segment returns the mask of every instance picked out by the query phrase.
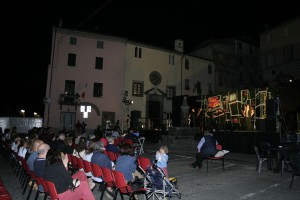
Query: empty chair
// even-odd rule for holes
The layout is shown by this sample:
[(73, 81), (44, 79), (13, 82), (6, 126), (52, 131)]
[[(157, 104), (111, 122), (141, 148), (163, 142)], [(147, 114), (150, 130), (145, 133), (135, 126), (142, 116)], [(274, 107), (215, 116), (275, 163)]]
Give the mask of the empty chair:
[[(271, 155), (267, 154), (263, 154), (260, 152), (258, 147), (256, 146), (254, 146), (255, 154), (256, 152), (257, 164), (256, 171), (260, 172), (259, 173), (261, 172), (261, 168), (264, 162), (268, 161), (268, 160), (272, 162), (272, 159), (273, 161), (273, 157)], [(272, 165), (272, 164), (271, 162), (271, 167)]]

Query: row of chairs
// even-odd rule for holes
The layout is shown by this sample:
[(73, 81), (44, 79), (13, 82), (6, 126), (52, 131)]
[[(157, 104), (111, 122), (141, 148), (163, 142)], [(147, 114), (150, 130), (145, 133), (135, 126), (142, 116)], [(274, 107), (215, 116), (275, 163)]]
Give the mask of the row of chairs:
[(133, 190), (130, 185), (127, 184), (123, 174), (122, 173), (105, 167), (101, 167), (98, 165), (74, 156), (73, 155), (69, 155), (71, 162), (72, 173), (76, 173), (75, 172), (82, 169), (86, 174), (90, 173), (95, 177), (100, 178), (104, 181), (97, 184), (99, 184), (99, 189), (97, 189), (101, 192), (100, 199), (101, 200), (103, 199), (104, 194), (108, 187), (110, 187), (114, 189), (114, 195), (116, 199), (116, 197), (118, 193), (120, 194), (122, 199), (123, 199), (123, 195), (127, 195), (131, 198), (136, 194), (146, 194), (146, 190), (145, 188), (141, 188), (137, 190)]
[[(16, 176), (20, 183), (22, 190), (22, 195), (26, 195), (26, 200), (29, 200), (30, 198), (35, 185), (38, 186), (36, 185), (42, 184), (43, 179), (36, 176), (34, 172), (30, 171), (29, 167), (25, 159), (17, 154), (16, 152), (12, 151), (9, 145), (5, 143), (4, 147), (6, 152), (6, 155), (8, 155), (7, 159), (10, 159), (10, 163), (12, 170)], [(48, 196), (48, 192), (47, 187), (43, 184), (44, 189), (43, 193), (45, 193), (44, 198), (46, 200)], [(40, 192), (36, 187), (36, 194), (34, 199), (37, 200), (39, 196)], [(9, 197), (1, 196), (0, 200), (4, 199), (3, 200), (9, 199)], [(27, 195), (26, 194), (26, 192), (29, 185), (29, 187)]]

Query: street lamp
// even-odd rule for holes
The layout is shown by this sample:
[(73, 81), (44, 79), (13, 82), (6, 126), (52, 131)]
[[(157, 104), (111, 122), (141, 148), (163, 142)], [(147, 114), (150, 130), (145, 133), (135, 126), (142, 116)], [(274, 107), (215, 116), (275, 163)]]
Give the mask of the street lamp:
[(25, 117), (25, 110), (22, 109), (20, 112), (20, 115), (23, 117)]

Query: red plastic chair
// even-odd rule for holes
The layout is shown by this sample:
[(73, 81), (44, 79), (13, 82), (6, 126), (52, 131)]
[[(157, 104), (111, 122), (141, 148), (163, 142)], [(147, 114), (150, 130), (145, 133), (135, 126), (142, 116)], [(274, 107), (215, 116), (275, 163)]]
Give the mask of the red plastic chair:
[(139, 156), (137, 160), (138, 161), (139, 169), (143, 172), (141, 173), (146, 174), (146, 171), (149, 166), (151, 167), (151, 163), (150, 159), (145, 157)]
[[(94, 177), (103, 179), (103, 175), (101, 167), (97, 164), (93, 163), (90, 163), (88, 168), (90, 167), (92, 174)], [(105, 188), (104, 183), (105, 182), (98, 182), (100, 183), (99, 187), (99, 191), (101, 191), (101, 197), (100, 199), (104, 198), (103, 197), (104, 191), (105, 191), (104, 186)], [(87, 160), (86, 162), (88, 162)]]
[(92, 170), (91, 163), (89, 161), (85, 160), (83, 160), (84, 171), (86, 174), (91, 172), (92, 174)]
[(106, 167), (101, 167), (101, 168), (103, 175), (103, 180), (105, 184), (104, 185), (101, 196), (101, 200), (103, 197), (104, 191), (108, 188), (106, 187), (111, 187), (114, 191), (116, 196), (116, 187), (114, 178), (112, 172), (112, 170)]
[(76, 159), (77, 167), (80, 171), (81, 168), (83, 171), (84, 168), (83, 159), (78, 157), (74, 156)]
[(54, 183), (48, 180), (44, 180), (45, 183), (48, 190), (49, 196), (50, 196), (50, 200), (59, 200), (58, 194), (56, 189)]
[(124, 138), (119, 137), (117, 138), (115, 138), (114, 141), (114, 145), (117, 146), (121, 143), (122, 143), (123, 139)]
[(134, 143), (132, 139), (130, 139), (126, 138), (128, 139), (123, 139), (123, 143), (126, 143), (132, 146), (132, 148)]
[(115, 163), (120, 154), (121, 153), (110, 152), (112, 151), (106, 151), (107, 155), (111, 161)]
[(43, 192), (42, 192), (38, 190), (37, 190), (35, 198), (35, 200), (39, 199), (38, 198), (40, 193), (44, 193), (44, 200), (46, 200), (49, 194), (48, 195), (48, 190), (43, 178), (41, 177), (39, 177), (35, 176), (37, 185), (42, 185), (43, 188)]
[(71, 154), (68, 154), (68, 157), (71, 164), (71, 174), (73, 175), (75, 172), (79, 170), (78, 163), (77, 165), (77, 160), (75, 156)]
[(0, 199), (3, 200), (12, 200), (12, 198), (9, 192), (6, 188), (0, 176)]
[(130, 200), (136, 194), (144, 194), (145, 199), (149, 200), (146, 194), (147, 193), (147, 189), (145, 188), (140, 188), (136, 190), (133, 190), (131, 186), (127, 184), (127, 183), (123, 174), (124, 173), (114, 170), (112, 170), (112, 173), (114, 177), (115, 183), (117, 189), (115, 193), (117, 195), (118, 191), (119, 192), (122, 199), (123, 199), (123, 195), (128, 195)]
[[(222, 166), (223, 172), (225, 170), (224, 163), (224, 156), (220, 156), (216, 157), (215, 156), (213, 157), (207, 157), (206, 161), (207, 159), (207, 172), (208, 170), (208, 163), (210, 159), (212, 165), (212, 161), (215, 160), (221, 160), (222, 162)], [(222, 150), (222, 145), (221, 144), (217, 144), (216, 147), (217, 150), (220, 151)]]

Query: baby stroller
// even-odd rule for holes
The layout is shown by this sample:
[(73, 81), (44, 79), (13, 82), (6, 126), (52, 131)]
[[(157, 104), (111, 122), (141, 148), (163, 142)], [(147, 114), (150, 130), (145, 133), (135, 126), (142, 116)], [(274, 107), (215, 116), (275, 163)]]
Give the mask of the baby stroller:
[(147, 195), (148, 199), (156, 200), (165, 200), (169, 198), (176, 197), (180, 198), (181, 200), (181, 194), (178, 189), (177, 180), (178, 179), (174, 177), (172, 178), (167, 178), (162, 169), (161, 169), (154, 164), (153, 163), (152, 167), (148, 167), (146, 171), (145, 178), (145, 186), (148, 190), (147, 191)]

